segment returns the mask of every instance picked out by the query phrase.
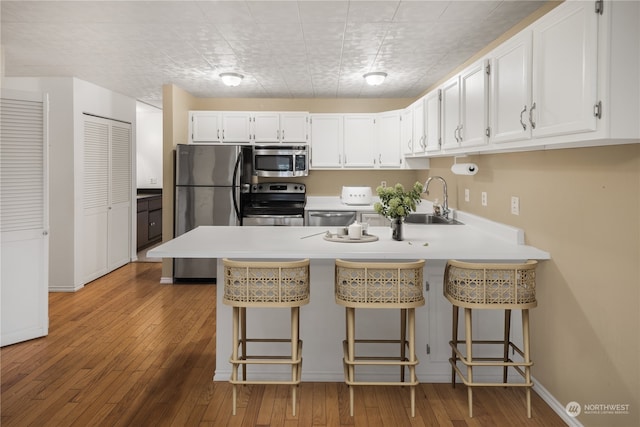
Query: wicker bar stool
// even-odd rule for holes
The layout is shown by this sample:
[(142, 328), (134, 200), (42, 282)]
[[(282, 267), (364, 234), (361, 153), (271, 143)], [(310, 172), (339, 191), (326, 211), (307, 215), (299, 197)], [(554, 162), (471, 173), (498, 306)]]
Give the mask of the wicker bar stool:
[[(299, 336), (299, 312), (300, 306), (308, 304), (310, 296), (309, 273), (309, 259), (293, 261), (277, 262), (237, 261), (224, 259), (224, 304), (232, 306), (233, 312), (233, 350), (230, 359), (232, 370), (230, 382), (233, 386), (233, 415), (236, 415), (237, 391), (237, 384), (288, 384), (292, 386), (292, 413), (296, 415), (296, 389), (301, 380), (302, 354), (302, 341)], [(290, 339), (275, 338), (247, 338), (246, 323), (246, 307), (287, 307), (291, 308)], [(255, 381), (247, 380), (246, 364), (284, 364), (291, 365), (291, 380)], [(283, 343), (290, 342), (290, 355), (247, 355), (247, 343)], [(242, 377), (240, 380), (238, 370), (242, 365)]]
[[(453, 322), (451, 346), (453, 354), (449, 360), (452, 366), (452, 384), (455, 388), (455, 378), (456, 372), (467, 387), (469, 416), (472, 417), (473, 387), (484, 386), (501, 386), (524, 387), (526, 391), (527, 416), (531, 419), (531, 389), (533, 385), (530, 370), (533, 363), (530, 357), (529, 308), (537, 307), (536, 294), (535, 269), (538, 262), (533, 260), (522, 263), (473, 263), (450, 260), (446, 266), (444, 280), (444, 295), (453, 305)], [(472, 331), (472, 309), (491, 310), (504, 310), (504, 333), (503, 340), (473, 340)], [(476, 366), (503, 367), (503, 383), (475, 382), (472, 369)], [(522, 316), (523, 350), (510, 341), (511, 310), (520, 309)], [(503, 353), (501, 357), (474, 357), (472, 350), (473, 344), (491, 344), (500, 345)], [(458, 340), (458, 314), (460, 308), (464, 308), (465, 320), (465, 340)], [(524, 383), (507, 383), (507, 372), (509, 367), (514, 368), (524, 379)], [(522, 361), (514, 361), (509, 358), (509, 348), (522, 357)], [(466, 367), (466, 377), (457, 363), (462, 362)], [(459, 344), (465, 344), (465, 355), (460, 351)]]
[[(336, 303), (345, 307), (346, 315), (346, 338), (343, 342), (345, 381), (349, 388), (350, 404), (350, 415), (353, 416), (354, 398), (354, 385), (389, 385), (410, 387), (411, 413), (415, 417), (415, 387), (418, 383), (415, 368), (418, 363), (415, 350), (415, 308), (425, 304), (422, 287), (424, 260), (413, 262), (353, 262), (337, 259), (335, 263), (335, 295)], [(355, 334), (355, 308), (401, 309), (400, 336), (399, 340), (365, 339), (356, 339)], [(400, 382), (391, 382), (356, 381), (355, 376), (355, 367), (363, 365), (396, 365), (401, 367)], [(399, 344), (399, 355), (390, 357), (356, 356), (355, 348), (357, 343), (382, 344)], [(405, 382), (405, 367), (409, 368), (409, 381)]]

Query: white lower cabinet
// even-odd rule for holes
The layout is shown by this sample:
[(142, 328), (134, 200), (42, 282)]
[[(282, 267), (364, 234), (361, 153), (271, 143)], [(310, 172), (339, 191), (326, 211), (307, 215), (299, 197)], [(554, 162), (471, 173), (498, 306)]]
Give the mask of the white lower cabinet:
[[(425, 269), (425, 279), (429, 290), (425, 293), (426, 305), (422, 308), (428, 311), (427, 331), (419, 332), (427, 335), (427, 361), (440, 380), (444, 382), (450, 381), (449, 359), (451, 355), (451, 348), (449, 342), (452, 338), (452, 329), (453, 305), (445, 298), (443, 290), (444, 272), (447, 261), (434, 261), (428, 260)], [(473, 338), (483, 340), (502, 340), (504, 327), (504, 310), (473, 310), (472, 314), (473, 330)], [(522, 327), (520, 310), (512, 310), (511, 317), (510, 340), (522, 349)], [(478, 357), (501, 357), (501, 351), (497, 346), (477, 345), (474, 349), (474, 354)], [(477, 368), (474, 372), (474, 377), (492, 381), (503, 374), (501, 370), (490, 369), (484, 370)], [(465, 340), (464, 325), (464, 309), (459, 309), (458, 340)]]
[(375, 212), (359, 212), (359, 222), (363, 223), (367, 223), (370, 227), (379, 226), (390, 226), (390, 220), (385, 217), (374, 211)]

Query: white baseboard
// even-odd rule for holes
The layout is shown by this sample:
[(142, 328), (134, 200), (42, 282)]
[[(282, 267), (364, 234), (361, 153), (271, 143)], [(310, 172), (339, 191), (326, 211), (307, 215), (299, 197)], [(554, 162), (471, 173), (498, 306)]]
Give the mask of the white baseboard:
[(160, 282), (162, 284), (173, 284), (173, 278), (171, 277), (161, 277)]
[(533, 378), (534, 385), (533, 389), (551, 408), (568, 426), (573, 427), (583, 427), (583, 424), (581, 423), (575, 418), (569, 415), (565, 409), (565, 406), (560, 403), (550, 392), (537, 381)]

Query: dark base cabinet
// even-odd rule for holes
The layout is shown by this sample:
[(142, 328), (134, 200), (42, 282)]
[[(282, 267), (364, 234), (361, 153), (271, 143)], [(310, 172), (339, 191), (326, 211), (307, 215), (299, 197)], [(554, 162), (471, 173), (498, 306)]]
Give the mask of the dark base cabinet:
[(138, 196), (137, 205), (137, 251), (143, 249), (162, 240), (162, 195), (153, 195), (151, 196)]

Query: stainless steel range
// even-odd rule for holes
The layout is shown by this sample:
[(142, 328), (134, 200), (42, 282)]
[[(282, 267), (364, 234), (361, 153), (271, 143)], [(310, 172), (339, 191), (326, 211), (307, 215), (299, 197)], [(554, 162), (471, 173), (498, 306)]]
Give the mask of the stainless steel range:
[(262, 183), (251, 185), (250, 192), (242, 194), (242, 226), (304, 226), (304, 211), (306, 200), (306, 189), (304, 184), (296, 183)]

